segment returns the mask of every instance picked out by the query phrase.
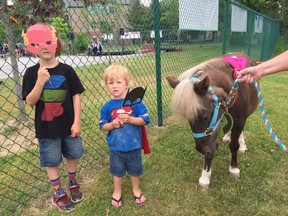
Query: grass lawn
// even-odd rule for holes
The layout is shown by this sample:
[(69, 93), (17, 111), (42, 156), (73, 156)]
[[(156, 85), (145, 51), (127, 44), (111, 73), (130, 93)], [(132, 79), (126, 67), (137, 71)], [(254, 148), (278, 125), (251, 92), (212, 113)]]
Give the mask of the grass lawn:
[[(248, 150), (245, 154), (239, 154), (239, 167), (241, 171), (241, 176), (239, 180), (235, 180), (230, 177), (228, 172), (230, 156), (228, 147), (225, 143), (220, 145), (212, 164), (211, 186), (207, 193), (201, 191), (198, 185), (198, 181), (204, 161), (203, 157), (194, 149), (195, 145), (187, 122), (172, 116), (165, 121), (164, 126), (160, 128), (154, 126), (148, 127), (148, 133), (152, 150), (151, 155), (143, 155), (145, 171), (141, 183), (141, 187), (148, 201), (144, 207), (134, 207), (130, 180), (127, 175), (124, 180), (122, 196), (124, 206), (120, 209), (111, 208), (111, 197), (113, 190), (112, 176), (108, 173), (108, 157), (103, 162), (100, 168), (93, 165), (82, 172), (82, 187), (85, 194), (85, 200), (77, 205), (74, 211), (70, 215), (145, 215), (205, 215), (209, 216), (254, 215), (260, 216), (277, 215), (288, 215), (288, 193), (286, 187), (288, 180), (287, 158), (288, 154), (279, 147), (270, 136), (262, 120), (258, 107), (248, 120), (245, 129), (245, 137)], [(261, 87), (267, 116), (274, 130), (279, 138), (288, 146), (287, 131), (288, 113), (286, 108), (287, 100), (286, 92), (288, 81), (288, 73), (280, 73), (261, 79)], [(37, 201), (33, 200), (29, 208), (24, 211), (23, 215), (59, 215), (58, 210), (53, 208), (50, 203), (50, 194), (44, 194)]]

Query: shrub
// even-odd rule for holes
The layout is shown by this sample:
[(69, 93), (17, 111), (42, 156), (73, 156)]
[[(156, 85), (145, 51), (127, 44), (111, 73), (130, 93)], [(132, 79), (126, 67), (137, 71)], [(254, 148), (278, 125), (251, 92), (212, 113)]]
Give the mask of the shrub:
[(74, 52), (78, 53), (82, 53), (87, 51), (89, 42), (90, 42), (90, 37), (89, 37), (86, 35), (82, 33), (78, 33), (80, 34), (76, 34), (75, 39), (73, 44), (73, 48)]

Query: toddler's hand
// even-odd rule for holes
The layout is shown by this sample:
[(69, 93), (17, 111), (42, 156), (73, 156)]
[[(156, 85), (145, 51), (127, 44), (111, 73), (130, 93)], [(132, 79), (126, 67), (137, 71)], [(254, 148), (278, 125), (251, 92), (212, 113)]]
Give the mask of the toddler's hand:
[(118, 117), (119, 121), (124, 124), (125, 123), (129, 123), (130, 115), (126, 113), (122, 113), (124, 114), (119, 114)]
[(117, 118), (113, 120), (112, 123), (113, 128), (120, 128), (121, 127), (121, 123), (118, 118)]

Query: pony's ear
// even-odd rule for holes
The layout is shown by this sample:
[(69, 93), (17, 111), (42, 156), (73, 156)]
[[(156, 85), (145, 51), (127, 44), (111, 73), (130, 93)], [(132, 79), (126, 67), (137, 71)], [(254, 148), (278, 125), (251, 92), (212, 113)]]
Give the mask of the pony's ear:
[(207, 93), (209, 86), (209, 77), (207, 76), (199, 82), (196, 82), (194, 85), (194, 89), (196, 93), (196, 94), (201, 95), (205, 95)]
[(169, 77), (165, 77), (166, 79), (169, 83), (172, 88), (175, 88), (180, 82), (176, 77), (172, 76), (167, 76)]

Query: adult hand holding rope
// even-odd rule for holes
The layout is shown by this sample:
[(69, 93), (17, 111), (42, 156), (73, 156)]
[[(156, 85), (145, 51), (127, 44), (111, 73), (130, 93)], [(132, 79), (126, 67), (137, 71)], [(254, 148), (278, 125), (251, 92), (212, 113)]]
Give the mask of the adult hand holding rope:
[(262, 94), (261, 95), (260, 87), (257, 82), (258, 81), (264, 76), (288, 70), (288, 65), (287, 61), (288, 57), (288, 51), (285, 51), (285, 52), (271, 59), (256, 66), (246, 68), (238, 72), (238, 74), (237, 78), (234, 82), (244, 82), (252, 84), (253, 83), (256, 89), (258, 97), (258, 101), (260, 109), (261, 114), (265, 125), (269, 133), (274, 140), (284, 151), (288, 152), (288, 148), (284, 145), (276, 135), (271, 126), (269, 122), (265, 111)]
[(250, 67), (246, 68), (238, 72), (237, 80), (238, 78), (240, 82), (244, 82), (252, 84), (254, 80), (258, 81), (264, 76), (284, 71), (288, 71), (288, 61), (287, 63), (288, 57), (288, 51), (286, 51), (281, 54), (269, 60), (257, 65), (258, 66)]

